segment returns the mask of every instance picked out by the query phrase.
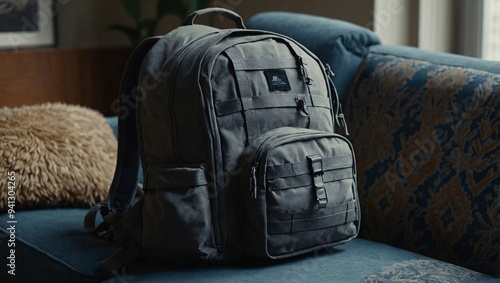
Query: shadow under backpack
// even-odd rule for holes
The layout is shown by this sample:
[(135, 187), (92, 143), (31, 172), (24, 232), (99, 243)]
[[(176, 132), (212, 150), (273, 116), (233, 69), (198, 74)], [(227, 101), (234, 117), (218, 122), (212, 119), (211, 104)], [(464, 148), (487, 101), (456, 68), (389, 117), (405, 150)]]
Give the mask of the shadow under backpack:
[[(123, 250), (101, 262), (104, 269), (112, 270), (138, 257), (156, 262), (231, 261), (243, 258), (280, 259), (302, 254), (347, 242), (357, 236), (359, 230), (360, 212), (357, 194), (355, 160), (352, 146), (346, 138), (333, 132), (337, 126), (347, 129), (329, 67), (325, 68), (316, 56), (294, 40), (276, 33), (246, 29), (240, 16), (231, 11), (219, 8), (209, 8), (194, 12), (179, 27), (162, 37), (148, 38), (136, 48), (130, 58), (122, 80), (119, 101), (118, 159), (115, 174), (106, 202), (94, 206), (85, 217), (85, 227), (94, 235), (111, 239), (125, 245)], [(222, 30), (194, 23), (196, 16), (214, 12), (234, 21), (238, 28)], [(139, 162), (144, 170), (144, 183), (142, 191), (137, 188)], [(104, 220), (96, 225), (98, 213)]]

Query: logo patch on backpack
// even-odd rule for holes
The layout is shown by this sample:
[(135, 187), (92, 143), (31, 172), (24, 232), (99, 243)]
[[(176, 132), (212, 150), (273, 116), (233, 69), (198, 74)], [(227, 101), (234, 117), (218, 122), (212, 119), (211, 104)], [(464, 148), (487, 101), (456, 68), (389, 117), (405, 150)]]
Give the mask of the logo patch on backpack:
[(276, 91), (278, 90), (283, 91), (287, 91), (291, 90), (290, 84), (286, 74), (285, 70), (265, 70), (264, 73), (266, 77), (270, 92), (271, 91)]

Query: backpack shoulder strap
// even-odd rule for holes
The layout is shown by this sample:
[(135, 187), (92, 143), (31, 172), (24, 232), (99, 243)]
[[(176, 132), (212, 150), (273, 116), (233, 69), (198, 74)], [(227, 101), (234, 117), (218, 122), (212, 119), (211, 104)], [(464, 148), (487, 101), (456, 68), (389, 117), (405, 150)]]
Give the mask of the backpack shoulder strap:
[[(123, 214), (130, 207), (137, 192), (137, 186), (138, 172), (140, 160), (138, 148), (137, 130), (136, 123), (136, 107), (129, 102), (137, 101), (137, 92), (138, 78), (142, 63), (148, 52), (161, 37), (150, 37), (137, 46), (130, 57), (121, 80), (118, 107), (118, 154), (114, 177), (110, 187), (107, 199), (104, 203), (98, 204), (91, 208), (85, 217), (84, 224), (87, 230), (94, 234), (107, 234), (113, 224), (108, 221), (108, 215), (112, 213)], [(100, 212), (105, 221), (96, 227), (95, 222), (97, 215)], [(116, 214), (112, 218), (116, 218)]]
[(114, 176), (106, 202), (112, 210), (122, 213), (128, 209), (135, 195), (136, 190), (139, 165), (140, 161), (139, 157), (136, 122), (136, 107), (130, 103), (137, 100), (137, 90), (139, 73), (144, 59), (149, 51), (161, 37), (152, 37), (145, 40), (137, 46), (129, 59), (121, 81), (118, 112), (118, 158)]

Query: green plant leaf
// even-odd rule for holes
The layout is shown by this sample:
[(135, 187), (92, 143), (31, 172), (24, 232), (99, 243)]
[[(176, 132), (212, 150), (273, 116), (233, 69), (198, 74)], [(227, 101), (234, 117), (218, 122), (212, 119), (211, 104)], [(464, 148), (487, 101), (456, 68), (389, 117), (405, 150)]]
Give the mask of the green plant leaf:
[(142, 11), (141, 1), (139, 0), (120, 0), (120, 1), (122, 5), (125, 9), (130, 17), (136, 22), (139, 22), (141, 17)]
[(188, 13), (188, 8), (182, 0), (158, 0), (157, 9), (157, 18), (159, 19), (166, 15), (167, 14), (173, 14), (179, 16), (182, 20), (187, 17)]

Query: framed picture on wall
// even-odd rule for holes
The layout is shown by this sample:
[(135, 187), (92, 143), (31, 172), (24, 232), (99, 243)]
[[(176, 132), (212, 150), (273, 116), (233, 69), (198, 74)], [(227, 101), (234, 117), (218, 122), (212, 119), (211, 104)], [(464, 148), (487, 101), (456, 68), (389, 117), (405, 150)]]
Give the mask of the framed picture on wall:
[(18, 49), (30, 47), (43, 47), (55, 45), (55, 16), (53, 6), (53, 0), (0, 0), (0, 49)]

